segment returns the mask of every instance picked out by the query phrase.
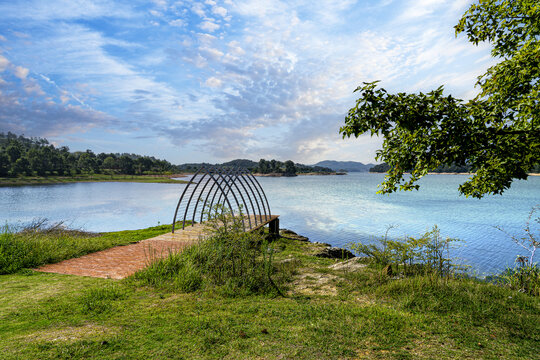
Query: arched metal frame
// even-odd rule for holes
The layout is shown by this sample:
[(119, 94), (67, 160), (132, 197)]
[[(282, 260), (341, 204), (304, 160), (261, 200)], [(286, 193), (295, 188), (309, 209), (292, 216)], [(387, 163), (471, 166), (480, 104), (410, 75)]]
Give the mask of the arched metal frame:
[(249, 230), (271, 219), (271, 213), (268, 200), (261, 185), (253, 175), (248, 170), (240, 168), (214, 167), (201, 167), (192, 177), (184, 189), (177, 204), (173, 220), (172, 232), (174, 233), (178, 214), (183, 212), (182, 229), (186, 227), (186, 221), (191, 220), (192, 227), (198, 217), (200, 223), (208, 219), (217, 204), (222, 205), (230, 210), (233, 216), (242, 215), (241, 219), (244, 230), (246, 232), (245, 215), (247, 216)]

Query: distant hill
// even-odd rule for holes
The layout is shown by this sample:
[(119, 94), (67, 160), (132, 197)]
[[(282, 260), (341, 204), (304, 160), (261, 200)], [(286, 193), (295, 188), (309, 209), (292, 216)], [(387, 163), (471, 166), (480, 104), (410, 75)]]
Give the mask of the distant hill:
[(258, 166), (258, 162), (253, 161), (246, 159), (237, 159), (221, 164), (222, 166), (233, 167), (237, 167), (249, 169), (253, 169), (257, 167)]
[(330, 168), (334, 171), (344, 170), (350, 172), (368, 172), (370, 168), (375, 165), (370, 163), (368, 164), (364, 164), (360, 162), (350, 161), (340, 161), (327, 160), (316, 163), (312, 166), (318, 166)]

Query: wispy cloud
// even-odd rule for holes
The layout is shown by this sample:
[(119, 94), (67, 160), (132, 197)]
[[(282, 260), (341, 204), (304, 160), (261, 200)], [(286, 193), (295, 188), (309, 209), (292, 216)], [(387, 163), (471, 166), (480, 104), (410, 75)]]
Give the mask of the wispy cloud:
[[(470, 46), (465, 39), (455, 39), (452, 26), (466, 6), (468, 1), (340, 1), (221, 0), (132, 2), (78, 1), (47, 2), (34, 0), (23, 4), (16, 2), (0, 4), (0, 34), (29, 33), (28, 39), (10, 35), (0, 43), (0, 70), (5, 86), (12, 86), (12, 95), (0, 94), (5, 104), (1, 125), (14, 130), (17, 126), (39, 136), (41, 131), (74, 133), (90, 126), (124, 134), (126, 142), (147, 135), (171, 141), (170, 154), (172, 162), (191, 161), (177, 154), (194, 154), (194, 148), (200, 146), (206, 152), (196, 155), (210, 161), (233, 157), (280, 157), (308, 163), (325, 157), (370, 161), (381, 140), (364, 137), (355, 141), (341, 139), (338, 130), (349, 107), (354, 104), (353, 89), (363, 81), (382, 80), (382, 85), (392, 91), (424, 91), (444, 83), (459, 97), (469, 96), (475, 76), (483, 71), (490, 61), (479, 61), (488, 54), (487, 48)], [(44, 114), (43, 120), (31, 122), (24, 120), (38, 114)], [(65, 120), (65, 125), (53, 123), (54, 114)], [(31, 105), (30, 97), (40, 98), (37, 103)]]

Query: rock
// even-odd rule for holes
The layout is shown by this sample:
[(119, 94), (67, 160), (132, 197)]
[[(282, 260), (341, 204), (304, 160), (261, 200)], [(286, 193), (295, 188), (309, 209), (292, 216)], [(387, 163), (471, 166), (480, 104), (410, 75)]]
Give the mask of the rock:
[(356, 257), (353, 253), (346, 249), (335, 247), (327, 247), (320, 252), (314, 255), (316, 256), (325, 258), (342, 259), (348, 259)]
[(311, 242), (314, 244), (323, 245), (327, 247), (331, 247), (331, 244), (326, 243), (322, 242), (317, 242), (318, 241), (314, 242)]
[(310, 241), (309, 240), (307, 237), (299, 235), (292, 231), (287, 229), (281, 229), (280, 232), (280, 236), (281, 236), (288, 239), (301, 241), (306, 242)]

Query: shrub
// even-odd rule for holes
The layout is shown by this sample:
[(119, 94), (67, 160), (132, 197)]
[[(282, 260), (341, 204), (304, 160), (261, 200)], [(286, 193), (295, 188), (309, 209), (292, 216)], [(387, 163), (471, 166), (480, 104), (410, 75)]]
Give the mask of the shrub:
[(401, 273), (405, 275), (424, 274), (433, 274), (437, 276), (447, 276), (453, 273), (459, 269), (449, 256), (449, 250), (452, 245), (461, 240), (449, 238), (443, 238), (438, 227), (434, 226), (432, 230), (427, 232), (418, 238), (410, 237), (395, 240), (389, 239), (388, 234), (393, 227), (389, 226), (383, 238), (378, 239), (378, 243), (374, 244), (353, 243), (348, 245), (352, 250), (359, 254), (363, 254), (372, 259), (374, 263), (380, 266), (389, 266), (391, 273)]
[(17, 232), (6, 224), (0, 231), (0, 274), (7, 274), (16, 272), (23, 268), (30, 268), (39, 266), (43, 264), (59, 261), (78, 255), (92, 251), (97, 244), (90, 238), (94, 238), (98, 235), (75, 230), (69, 230), (64, 227), (62, 223), (56, 223), (49, 226), (45, 220), (39, 220), (29, 225), (20, 231)]
[(494, 278), (495, 282), (502, 284), (519, 291), (533, 295), (540, 296), (540, 268), (536, 262), (534, 262), (534, 258), (536, 251), (540, 246), (540, 239), (538, 239), (538, 229), (534, 229), (531, 225), (540, 224), (540, 217), (533, 218), (540, 207), (538, 204), (530, 210), (524, 230), (525, 235), (522, 237), (518, 237), (509, 234), (500, 227), (495, 227), (506, 234), (518, 245), (529, 252), (528, 256), (518, 255), (516, 259), (516, 264), (513, 268), (509, 267), (500, 274)]
[(261, 232), (253, 232), (247, 233), (240, 230), (239, 219), (232, 217), (228, 211), (224, 211), (208, 222), (212, 231), (212, 235), (179, 253), (172, 253), (167, 257), (153, 262), (149, 267), (134, 274), (133, 279), (144, 285), (166, 288), (188, 292), (212, 289), (228, 296), (233, 296), (251, 294), (283, 294), (273, 278), (274, 276), (280, 284), (288, 277), (273, 265), (273, 258), (274, 250), (269, 242)]

